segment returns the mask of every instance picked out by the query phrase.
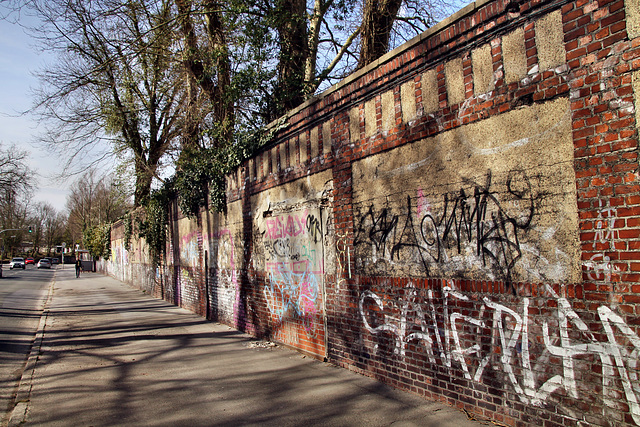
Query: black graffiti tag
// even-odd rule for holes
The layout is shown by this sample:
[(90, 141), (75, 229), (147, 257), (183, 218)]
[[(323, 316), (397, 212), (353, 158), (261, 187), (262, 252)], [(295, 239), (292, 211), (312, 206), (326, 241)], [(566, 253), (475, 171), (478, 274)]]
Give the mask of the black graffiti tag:
[(321, 225), (320, 220), (316, 218), (312, 215), (308, 215), (306, 221), (306, 228), (309, 235), (313, 240), (314, 243), (317, 243), (322, 236)]
[(377, 214), (372, 206), (360, 217), (353, 245), (372, 244), (378, 253), (387, 254), (391, 260), (401, 260), (406, 255), (415, 255), (428, 275), (432, 265), (446, 262), (450, 254), (462, 254), (472, 244), (476, 255), (482, 259), (483, 264), (491, 266), (501, 279), (511, 283), (514, 266), (521, 257), (520, 234), (530, 228), (535, 212), (535, 202), (541, 195), (534, 197), (529, 180), (522, 171), (513, 171), (507, 176), (506, 187), (508, 199), (521, 207), (515, 214), (504, 209), (496, 192), (491, 189), (492, 175), (488, 171), (484, 185), (466, 181), (467, 186), (456, 193), (444, 193), (441, 213), (428, 212), (419, 219), (415, 213), (411, 197), (407, 196), (405, 210), (400, 214), (394, 214), (386, 207)]

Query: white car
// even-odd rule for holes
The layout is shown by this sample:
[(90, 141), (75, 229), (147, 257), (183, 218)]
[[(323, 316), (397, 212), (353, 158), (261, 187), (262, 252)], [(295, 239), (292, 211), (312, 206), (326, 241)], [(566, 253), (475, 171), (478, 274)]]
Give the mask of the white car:
[(10, 263), (10, 269), (19, 268), (25, 269), (26, 267), (24, 258), (20, 257), (14, 257)]
[(37, 264), (37, 269), (44, 268), (50, 269), (51, 267), (51, 263), (48, 259), (44, 258), (40, 260), (39, 260)]

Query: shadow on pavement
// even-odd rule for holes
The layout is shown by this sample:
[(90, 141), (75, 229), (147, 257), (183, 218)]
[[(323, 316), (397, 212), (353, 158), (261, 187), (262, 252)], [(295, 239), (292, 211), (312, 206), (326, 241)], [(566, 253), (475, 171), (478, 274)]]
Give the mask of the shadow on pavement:
[(71, 271), (58, 275), (48, 313), (40, 355), (35, 371), (25, 424), (44, 425), (296, 425), (389, 425), (401, 422), (405, 425), (438, 426), (478, 425), (455, 409), (395, 390), (375, 381), (309, 358), (286, 348), (255, 345), (255, 339), (220, 324), (208, 322), (184, 310), (147, 296), (112, 279), (96, 275), (75, 279)]

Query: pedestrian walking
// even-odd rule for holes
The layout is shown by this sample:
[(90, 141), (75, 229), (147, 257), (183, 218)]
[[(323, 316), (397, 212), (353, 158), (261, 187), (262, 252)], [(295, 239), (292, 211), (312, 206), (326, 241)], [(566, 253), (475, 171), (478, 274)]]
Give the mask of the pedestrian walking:
[(77, 259), (75, 263), (76, 278), (78, 278), (80, 274), (81, 264), (81, 260), (79, 259)]

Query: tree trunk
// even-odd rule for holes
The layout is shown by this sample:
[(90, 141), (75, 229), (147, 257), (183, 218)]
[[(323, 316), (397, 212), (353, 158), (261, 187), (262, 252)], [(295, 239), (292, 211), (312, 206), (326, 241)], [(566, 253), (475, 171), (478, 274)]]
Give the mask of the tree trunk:
[[(230, 92), (231, 79), (230, 74), (231, 69), (225, 33), (220, 4), (215, 0), (205, 0), (202, 5), (206, 23), (205, 31), (209, 39), (208, 49), (199, 42), (192, 19), (192, 0), (174, 0), (180, 15), (179, 19), (185, 43), (185, 50), (183, 62), (191, 83), (195, 81), (211, 103), (215, 121), (219, 127), (214, 138), (214, 145), (221, 146), (231, 139), (235, 121), (234, 102)], [(207, 63), (206, 58), (214, 58), (213, 63)], [(195, 102), (191, 98), (191, 104), (195, 107)], [(211, 67), (212, 72), (207, 71), (207, 67)], [(188, 127), (188, 131), (193, 131), (193, 127)]]
[(361, 30), (361, 49), (358, 64), (358, 68), (362, 68), (372, 62), (384, 55), (388, 50), (391, 31), (399, 9), (403, 0), (365, 0), (363, 15), (363, 20)]
[(278, 87), (276, 93), (277, 117), (305, 101), (305, 70), (309, 53), (308, 45), (306, 13), (306, 2), (302, 0), (280, 0), (277, 5), (276, 14), (276, 26), (279, 34), (280, 50), (280, 56), (278, 66)]
[(145, 163), (143, 159), (136, 158), (135, 163), (135, 170), (136, 178), (134, 196), (134, 208), (145, 205), (149, 197), (151, 192), (152, 174), (149, 170), (149, 166)]

